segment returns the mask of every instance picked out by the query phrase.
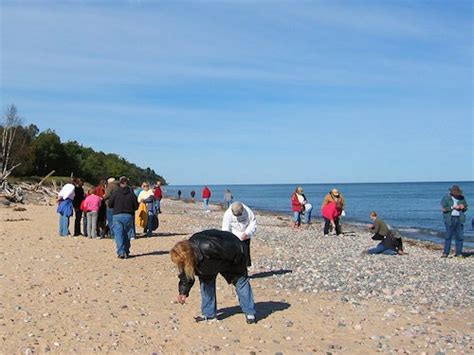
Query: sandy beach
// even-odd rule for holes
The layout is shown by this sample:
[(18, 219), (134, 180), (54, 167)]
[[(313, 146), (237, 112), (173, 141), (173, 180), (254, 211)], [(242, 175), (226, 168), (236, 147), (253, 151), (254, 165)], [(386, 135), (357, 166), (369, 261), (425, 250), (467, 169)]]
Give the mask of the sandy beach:
[(220, 228), (223, 211), (214, 205), (211, 213), (203, 213), (200, 204), (164, 199), (159, 229), (153, 238), (138, 238), (132, 242), (132, 259), (117, 260), (112, 239), (60, 238), (57, 234), (58, 217), (54, 206), (20, 205), (27, 210), (17, 212), (14, 205), (0, 207), (0, 239), (3, 247), (0, 252), (0, 354), (61, 353), (207, 353), (268, 354), (313, 353), (320, 354), (415, 353), (420, 354), (473, 353), (474, 312), (473, 269), (474, 257), (441, 259), (439, 250), (418, 242), (407, 243), (405, 256), (371, 256), (361, 253), (374, 243), (367, 232), (347, 227), (343, 238), (323, 238), (318, 220), (308, 228), (297, 231), (290, 229), (290, 218), (258, 213), (258, 232), (252, 243), (252, 285), (256, 302), (258, 324), (247, 325), (238, 305), (233, 288), (218, 277), (218, 296), (219, 321), (197, 325), (192, 318), (200, 313), (200, 290), (194, 286), (187, 305), (176, 304), (178, 274), (167, 252), (178, 241), (204, 229)]

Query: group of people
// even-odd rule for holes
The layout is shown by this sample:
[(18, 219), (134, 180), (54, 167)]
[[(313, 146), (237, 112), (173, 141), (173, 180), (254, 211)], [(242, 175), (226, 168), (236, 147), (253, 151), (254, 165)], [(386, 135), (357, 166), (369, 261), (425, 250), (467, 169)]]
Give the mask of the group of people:
[(137, 236), (136, 227), (142, 227), (144, 234), (148, 237), (152, 236), (152, 232), (158, 228), (159, 222), (158, 215), (161, 211), (161, 200), (163, 196), (159, 180), (153, 190), (148, 182), (144, 182), (141, 187), (133, 189), (129, 184), (128, 177), (122, 176), (118, 181), (113, 177), (100, 181), (98, 185), (90, 187), (85, 194), (83, 186), (83, 180), (79, 178), (72, 178), (70, 182), (64, 185), (58, 194), (57, 200), (58, 204), (57, 211), (60, 215), (59, 224), (59, 236), (66, 237), (70, 235), (69, 228), (70, 218), (74, 216), (74, 237), (83, 236), (100, 239), (109, 236), (115, 239), (117, 247), (117, 255), (121, 258), (128, 258), (131, 241)]

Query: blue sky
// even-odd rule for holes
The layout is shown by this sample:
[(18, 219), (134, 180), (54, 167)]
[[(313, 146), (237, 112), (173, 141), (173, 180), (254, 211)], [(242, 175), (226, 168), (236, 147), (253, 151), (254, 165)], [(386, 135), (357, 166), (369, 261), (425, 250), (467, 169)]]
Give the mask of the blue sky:
[(26, 123), (36, 123), (41, 129), (52, 128), (65, 140), (70, 139), (106, 152), (115, 152), (144, 167), (150, 166), (174, 184), (277, 183), (473, 180), (473, 10), (471, 1), (268, 1), (4, 1), (1, 6), (1, 105), (16, 104)]

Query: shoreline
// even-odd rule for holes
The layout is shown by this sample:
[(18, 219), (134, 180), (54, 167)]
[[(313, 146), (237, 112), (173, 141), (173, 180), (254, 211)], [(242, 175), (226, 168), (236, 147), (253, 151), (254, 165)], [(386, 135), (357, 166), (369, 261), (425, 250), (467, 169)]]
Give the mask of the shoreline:
[[(443, 241), (437, 242), (433, 240), (425, 239), (421, 239), (414, 237), (408, 236), (402, 233), (396, 228), (393, 229), (403, 238), (403, 243), (408, 245), (422, 247), (431, 250), (443, 251)], [(265, 216), (270, 216), (287, 220), (290, 225), (292, 218), (288, 213), (278, 211), (274, 211), (256, 208), (251, 207), (253, 211)], [(369, 231), (361, 226), (362, 222), (357, 222), (345, 221), (342, 225), (344, 230), (344, 226), (349, 226), (352, 230), (346, 233), (366, 233)], [(197, 200), (193, 201), (187, 197), (179, 200), (176, 198), (168, 196), (163, 198), (173, 201), (189, 204), (194, 204), (198, 205), (203, 202)], [(222, 203), (209, 202), (211, 203), (208, 203), (223, 212), (225, 211)], [(463, 253), (469, 255), (474, 252), (474, 247), (464, 246)], [(316, 217), (312, 216), (312, 220), (323, 225), (324, 222), (323, 218), (319, 216)]]

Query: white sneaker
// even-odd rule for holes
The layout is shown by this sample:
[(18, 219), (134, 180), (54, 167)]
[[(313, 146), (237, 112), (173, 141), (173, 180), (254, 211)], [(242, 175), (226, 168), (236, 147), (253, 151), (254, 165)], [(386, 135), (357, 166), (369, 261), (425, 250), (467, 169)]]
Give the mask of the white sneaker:
[(323, 238), (324, 237), (328, 237), (328, 234), (324, 234)]

